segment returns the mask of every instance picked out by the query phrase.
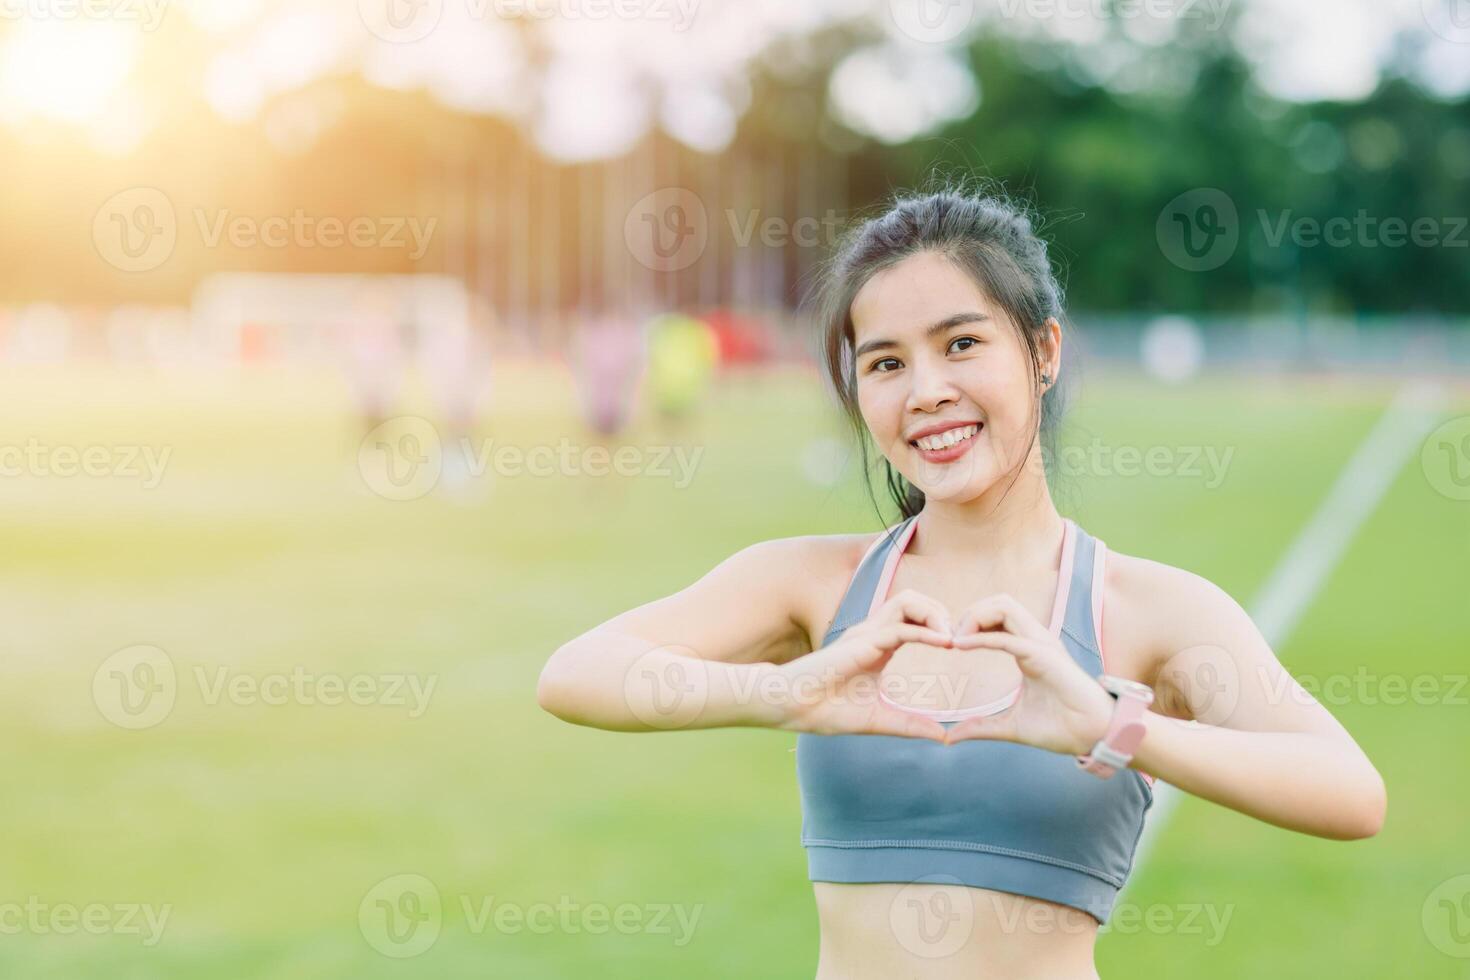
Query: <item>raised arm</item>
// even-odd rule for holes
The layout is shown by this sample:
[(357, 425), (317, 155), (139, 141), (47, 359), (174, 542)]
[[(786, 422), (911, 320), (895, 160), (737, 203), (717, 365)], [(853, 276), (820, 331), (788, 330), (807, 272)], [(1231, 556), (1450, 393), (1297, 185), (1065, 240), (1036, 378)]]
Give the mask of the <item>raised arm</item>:
[(552, 654), (540, 676), (536, 695), (542, 708), (571, 723), (612, 730), (636, 732), (730, 726), (772, 726), (779, 723), (778, 712), (759, 693), (774, 667), (811, 650), (805, 617), (813, 582), (831, 581), (816, 538), (796, 537), (766, 541), (744, 548), (680, 591), (629, 610), (567, 642)]
[[(1275, 825), (1321, 837), (1346, 840), (1372, 836), (1381, 828), (1387, 806), (1383, 779), (1345, 728), (1285, 670), (1259, 629), (1235, 600), (1208, 580), (1182, 570), (1140, 559), (1110, 561), (1110, 584), (1116, 582), (1125, 599), (1116, 608), (1134, 621), (1148, 619), (1157, 711), (1147, 713), (1148, 729), (1132, 765), (1188, 792)], [(1116, 631), (1126, 633), (1131, 625), (1119, 621)]]

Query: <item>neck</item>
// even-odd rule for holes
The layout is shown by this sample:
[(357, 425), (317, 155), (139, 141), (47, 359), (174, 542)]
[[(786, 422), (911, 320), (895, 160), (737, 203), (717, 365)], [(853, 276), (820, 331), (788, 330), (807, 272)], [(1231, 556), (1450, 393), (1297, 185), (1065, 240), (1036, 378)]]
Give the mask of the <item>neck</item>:
[(972, 564), (979, 555), (1001, 566), (1025, 564), (1024, 558), (1046, 552), (1062, 539), (1063, 521), (1052, 501), (1040, 461), (1040, 446), (1033, 446), (1031, 456), (1012, 485), (1009, 472), (977, 498), (959, 503), (928, 499), (917, 518), (914, 546), (909, 552), (923, 557), (960, 558)]

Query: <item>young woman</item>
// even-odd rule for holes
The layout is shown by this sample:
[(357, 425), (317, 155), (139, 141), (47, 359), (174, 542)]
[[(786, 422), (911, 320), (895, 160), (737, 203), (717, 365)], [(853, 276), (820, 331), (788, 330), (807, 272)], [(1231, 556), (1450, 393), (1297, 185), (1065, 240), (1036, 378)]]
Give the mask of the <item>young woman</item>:
[(1093, 978), (1094, 940), (1130, 870), (1155, 779), (1271, 824), (1344, 841), (1375, 835), (1384, 819), (1387, 794), (1379, 774), (1340, 724), (1291, 680), (1245, 611), (1217, 586), (1187, 571), (1109, 550), (1054, 507), (1038, 456), (1055, 438), (1057, 384), (1065, 365), (1060, 292), (1043, 244), (1022, 211), (999, 199), (944, 192), (902, 200), (846, 240), (829, 273), (822, 305), (829, 376), (851, 418), (882, 453), (903, 519), (884, 533), (782, 538), (744, 548), (686, 589), (620, 615), (557, 649), (541, 674), (541, 706), (570, 722), (621, 731), (759, 725), (797, 732), (802, 831), (820, 922), (818, 978)]

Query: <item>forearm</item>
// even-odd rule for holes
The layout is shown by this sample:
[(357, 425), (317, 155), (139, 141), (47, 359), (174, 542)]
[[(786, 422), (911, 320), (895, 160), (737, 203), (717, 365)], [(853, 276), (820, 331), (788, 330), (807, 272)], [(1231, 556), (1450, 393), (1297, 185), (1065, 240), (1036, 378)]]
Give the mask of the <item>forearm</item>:
[(537, 691), (538, 701), (545, 710), (571, 723), (615, 731), (643, 732), (731, 727), (778, 727), (780, 699), (770, 695), (779, 671), (772, 663), (737, 664), (705, 660), (616, 631), (597, 631), (573, 641), (555, 652), (540, 675)]
[(1331, 839), (1358, 839), (1378, 833), (1386, 807), (1386, 794), (1381, 777), (1363, 755), (1341, 741), (1310, 733), (1246, 731), (1191, 723), (1147, 711), (1147, 731), (1131, 765), (1182, 790), (1277, 826)]

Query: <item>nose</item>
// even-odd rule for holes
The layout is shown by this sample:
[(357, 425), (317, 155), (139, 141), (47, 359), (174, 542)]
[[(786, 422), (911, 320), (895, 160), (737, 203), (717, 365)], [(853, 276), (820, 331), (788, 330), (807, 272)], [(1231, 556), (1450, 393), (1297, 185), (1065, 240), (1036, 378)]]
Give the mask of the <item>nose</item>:
[(921, 359), (912, 365), (909, 374), (911, 380), (907, 408), (912, 412), (933, 413), (949, 403), (957, 402), (959, 395), (958, 390), (949, 375), (947, 362), (934, 363), (926, 359)]

